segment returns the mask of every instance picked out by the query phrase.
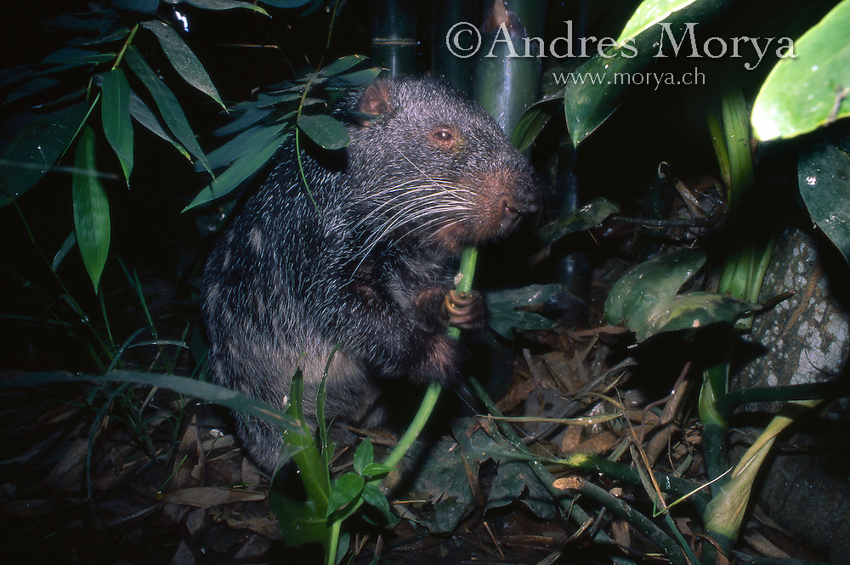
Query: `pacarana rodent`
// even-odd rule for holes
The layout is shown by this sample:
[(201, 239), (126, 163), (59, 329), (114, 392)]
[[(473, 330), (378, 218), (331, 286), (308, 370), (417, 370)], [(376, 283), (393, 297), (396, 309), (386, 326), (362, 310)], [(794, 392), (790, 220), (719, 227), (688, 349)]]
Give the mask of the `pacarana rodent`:
[[(209, 341), (209, 371), (213, 381), (279, 407), (285, 406), (292, 376), (300, 366), (304, 377), (304, 404), (307, 417), (315, 424), (315, 397), (333, 346), (338, 345), (327, 378), (326, 417), (340, 423), (367, 427), (381, 422), (381, 380), (406, 377), (414, 383), (451, 382), (457, 374), (461, 346), (443, 333), (448, 319), (444, 300), (454, 287), (451, 260), (466, 246), (497, 238), (512, 232), (521, 216), (537, 209), (537, 188), (532, 170), (487, 112), (440, 80), (403, 78), (377, 81), (348, 101), (350, 145), (342, 152), (302, 151), (304, 179), (299, 171), (293, 142), (285, 145), (270, 176), (250, 197), (217, 241), (206, 266), (202, 288), (202, 310)], [(269, 472), (275, 468), (282, 443), (281, 432), (271, 424), (236, 413), (239, 438), (254, 460)], [(483, 300), (465, 300), (451, 321), (463, 327), (483, 324)]]

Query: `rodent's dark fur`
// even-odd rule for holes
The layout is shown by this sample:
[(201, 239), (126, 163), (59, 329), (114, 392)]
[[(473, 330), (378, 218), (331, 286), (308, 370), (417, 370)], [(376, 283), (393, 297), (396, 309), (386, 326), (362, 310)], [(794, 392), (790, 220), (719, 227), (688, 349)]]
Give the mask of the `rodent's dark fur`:
[[(376, 82), (349, 101), (348, 109), (359, 118), (348, 125), (351, 141), (340, 164), (331, 164), (301, 151), (308, 193), (296, 164), (294, 144), (286, 145), (268, 179), (253, 194), (217, 242), (207, 264), (202, 287), (202, 310), (210, 342), (209, 369), (213, 381), (279, 407), (284, 405), (297, 365), (303, 371), (305, 410), (315, 424), (315, 396), (332, 347), (340, 345), (330, 366), (325, 417), (360, 426), (375, 425), (380, 419), (380, 379), (406, 377), (416, 383), (456, 379), (460, 345), (445, 335), (444, 297), (453, 287), (450, 259), (464, 247), (509, 234), (522, 215), (536, 210), (537, 190), (532, 170), (488, 114), (460, 93), (435, 79), (396, 79)], [(280, 430), (265, 422), (237, 414), (238, 435), (254, 460), (269, 472), (275, 468), (281, 444)]]

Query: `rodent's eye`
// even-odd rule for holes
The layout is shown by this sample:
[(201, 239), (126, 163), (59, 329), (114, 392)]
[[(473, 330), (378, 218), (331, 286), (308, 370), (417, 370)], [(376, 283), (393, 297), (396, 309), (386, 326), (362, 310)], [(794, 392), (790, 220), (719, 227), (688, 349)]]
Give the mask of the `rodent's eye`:
[(440, 127), (435, 129), (432, 133), (433, 138), (437, 141), (442, 144), (450, 144), (454, 141), (454, 137), (453, 133), (450, 128), (444, 127)]

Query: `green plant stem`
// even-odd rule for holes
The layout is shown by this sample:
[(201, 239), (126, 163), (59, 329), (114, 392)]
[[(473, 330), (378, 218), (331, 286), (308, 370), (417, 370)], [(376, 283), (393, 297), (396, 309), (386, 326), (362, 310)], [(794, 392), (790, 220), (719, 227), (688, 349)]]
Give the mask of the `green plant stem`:
[(678, 544), (672, 539), (660, 528), (644, 515), (632, 508), (624, 501), (592, 483), (581, 478), (574, 477), (572, 482), (574, 486), (573, 490), (598, 502), (606, 508), (635, 527), (664, 552), (671, 562), (680, 565), (687, 565), (688, 561), (683, 554)]
[[(423, 430), (431, 415), (442, 391), (442, 385), (437, 382), (431, 382), (427, 388), (416, 414), (405, 432), (384, 463), (387, 467), (394, 468), (399, 464)], [(474, 274), (478, 253), (477, 248), (469, 247), (464, 249), (459, 272), (459, 277), (456, 287), (457, 291), (467, 293), (471, 291)], [(332, 522), (331, 538), (326, 556), (328, 565), (333, 565), (336, 555), (336, 550), (342, 522), (355, 513), (363, 503), (362, 495), (352, 503), (349, 508)], [(455, 327), (448, 327), (447, 334), (455, 338), (460, 337), (460, 329)], [(367, 484), (381, 482), (384, 477), (377, 477), (369, 480)]]
[[(497, 424), (502, 433), (511, 443), (517, 451), (529, 457), (527, 462), (532, 471), (551, 495), (571, 517), (575, 523), (582, 525), (592, 518), (576, 503), (575, 498), (568, 493), (554, 486), (555, 479), (544, 466), (540, 460), (529, 451), (508, 422), (497, 420)], [(497, 416), (502, 416), (479, 382), (471, 377), (469, 381), (473, 389), (485, 405), (490, 413)], [(602, 530), (598, 530), (594, 535), (594, 541), (605, 544), (614, 544), (613, 540)], [(632, 563), (628, 560), (622, 560), (623, 563)], [(613, 560), (617, 562), (622, 562), (618, 559)]]
[[(719, 544), (721, 549), (727, 556), (729, 550), (738, 537), (741, 525), (745, 517), (753, 486), (757, 474), (768, 455), (778, 435), (799, 417), (804, 412), (820, 403), (820, 400), (790, 401), (779, 412), (764, 431), (745, 453), (732, 472), (729, 480), (722, 486), (703, 512), (706, 534)], [(704, 557), (703, 563), (708, 563)]]

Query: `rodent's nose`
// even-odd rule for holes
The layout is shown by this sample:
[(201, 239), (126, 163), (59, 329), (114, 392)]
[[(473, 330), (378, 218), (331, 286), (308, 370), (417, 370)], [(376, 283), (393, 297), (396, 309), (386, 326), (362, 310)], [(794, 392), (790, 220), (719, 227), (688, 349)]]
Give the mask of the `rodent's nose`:
[(512, 219), (517, 216), (530, 214), (536, 212), (539, 206), (537, 195), (537, 191), (532, 190), (521, 192), (517, 194), (509, 196), (504, 196), (501, 201), (501, 211), (503, 219)]

